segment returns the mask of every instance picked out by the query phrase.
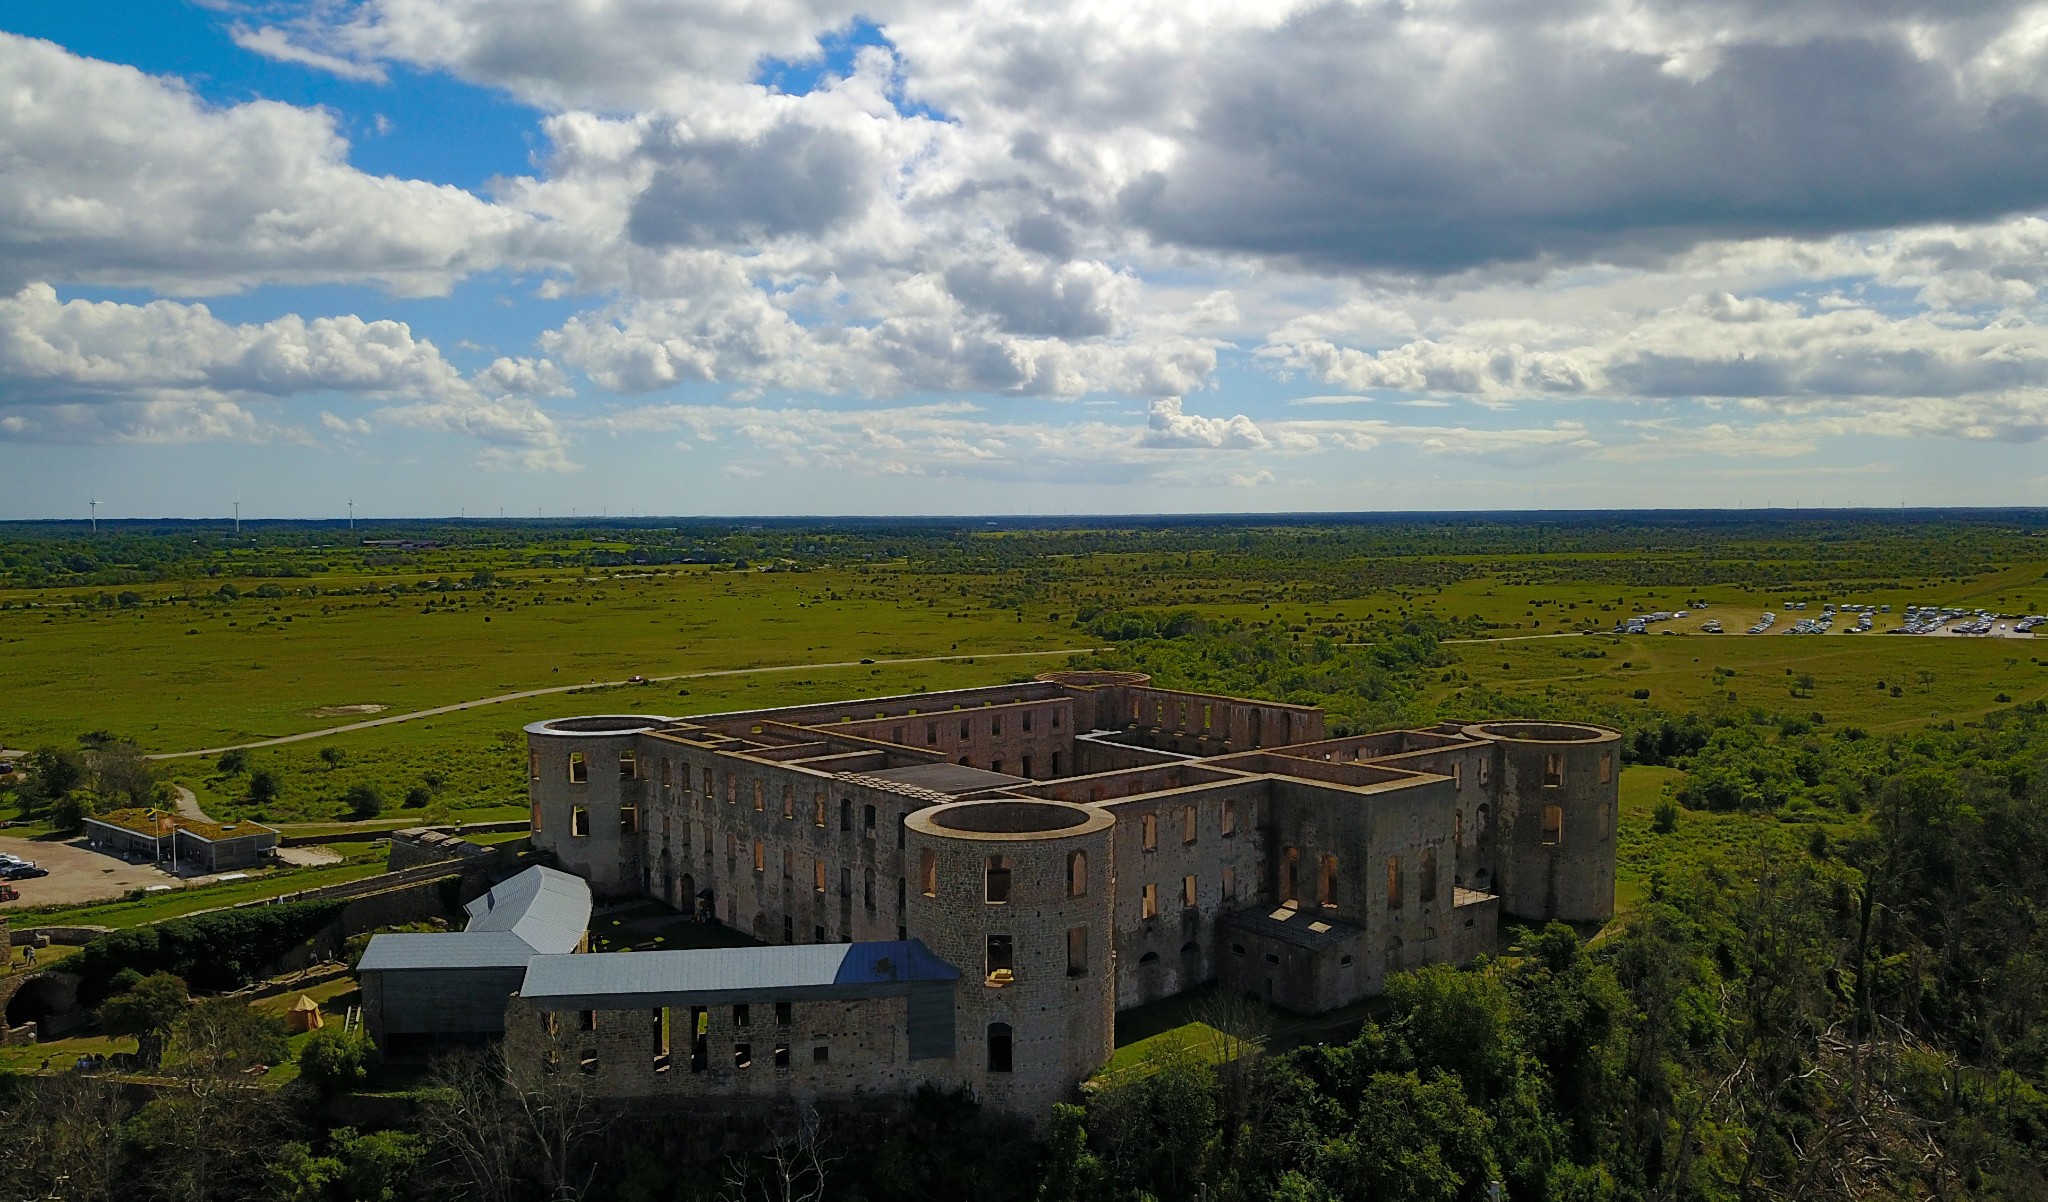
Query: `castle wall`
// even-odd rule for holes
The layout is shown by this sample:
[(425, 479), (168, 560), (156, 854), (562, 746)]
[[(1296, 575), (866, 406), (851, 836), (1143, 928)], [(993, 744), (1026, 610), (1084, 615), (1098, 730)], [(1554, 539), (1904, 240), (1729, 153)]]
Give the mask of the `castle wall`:
[[(1117, 976), (1111, 929), (1118, 891), (1109, 813), (1063, 803), (1018, 800), (959, 803), (913, 814), (908, 826), (908, 851), (916, 876), (910, 890), (908, 921), (911, 934), (962, 973), (957, 990), (959, 1080), (996, 1108), (1042, 1122), (1053, 1102), (1072, 1097), (1081, 1081), (1108, 1060), (1112, 1049)], [(1008, 866), (1004, 893), (991, 887), (992, 861)]]
[(1494, 741), (1500, 829), (1495, 833), (1502, 912), (1527, 919), (1601, 923), (1613, 915), (1619, 780), (1619, 734), (1602, 728), (1562, 723), (1498, 722), (1467, 728)]
[[(1260, 898), (1260, 833), (1267, 787), (1261, 780), (1238, 780), (1100, 803), (1098, 807), (1117, 817), (1113, 839), (1118, 895), (1114, 914), (1118, 1008), (1128, 1008), (1169, 997), (1214, 978), (1217, 917)], [(1193, 905), (1188, 904), (1187, 881), (1194, 880)]]
[(701, 1006), (703, 1035), (696, 1038), (692, 1027), (699, 1008), (687, 1006), (557, 1011), (515, 995), (505, 1007), (505, 1062), (522, 1088), (535, 1089), (554, 1079), (580, 1085), (601, 1096), (625, 1099), (735, 1099), (808, 1101), (910, 1091), (926, 1081), (943, 1082), (951, 1076), (951, 1059), (911, 1060), (909, 1045), (909, 998), (901, 995), (858, 999), (792, 1000), (785, 1024), (774, 1000)]

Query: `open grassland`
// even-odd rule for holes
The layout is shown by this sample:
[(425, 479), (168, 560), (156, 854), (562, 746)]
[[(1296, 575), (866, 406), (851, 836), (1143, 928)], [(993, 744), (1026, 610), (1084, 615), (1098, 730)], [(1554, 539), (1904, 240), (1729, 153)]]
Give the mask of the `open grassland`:
[(155, 753), (223, 745), (330, 727), (379, 713), (421, 709), (515, 691), (699, 671), (1073, 646), (1073, 631), (951, 597), (942, 605), (938, 581), (904, 587), (902, 572), (691, 572), (615, 577), (536, 577), (491, 589), (367, 596), (347, 595), (174, 599), (190, 589), (162, 588), (140, 592), (141, 602), (108, 609), (25, 602), (0, 611), (0, 645), (11, 683), (0, 702), (0, 736), (9, 746), (30, 746), (96, 729), (115, 731)]
[[(351, 787), (375, 788), (388, 822), (487, 820), (521, 813), (521, 724), (593, 710), (674, 715), (1003, 682), (1062, 665), (1062, 657), (991, 659), (994, 654), (1085, 647), (1132, 636), (1110, 619), (1120, 612), (1184, 612), (1211, 626), (1265, 631), (1293, 643), (1377, 643), (1418, 628), (1442, 640), (1442, 661), (1408, 674), (1370, 717), (1490, 716), (1530, 701), (1627, 713), (1791, 711), (1880, 733), (1980, 715), (2048, 695), (2048, 645), (2029, 639), (1916, 638), (1882, 634), (1913, 603), (2036, 613), (2048, 605), (2048, 538), (2022, 527), (1759, 524), (1728, 534), (1664, 528), (1529, 529), (1480, 523), (1316, 528), (854, 530), (735, 527), (712, 531), (510, 531), (494, 540), (396, 551), (288, 538), (138, 537), (118, 545), (56, 539), (64, 553), (0, 554), (0, 644), (9, 686), (0, 692), (0, 745), (31, 748), (105, 731), (157, 754), (249, 743), (532, 689), (577, 689), (251, 751), (245, 766), (223, 773), (211, 756), (162, 762), (211, 814), (288, 822), (340, 820)], [(1872, 634), (1742, 635), (1758, 614), (1796, 600), (1891, 604)], [(1690, 608), (1671, 634), (1617, 638), (1606, 633), (1622, 616)], [(595, 682), (732, 670), (747, 673), (580, 691)], [(283, 788), (262, 805), (248, 801), (252, 771), (274, 772)], [(677, 545), (721, 562), (716, 567), (661, 559)], [(1734, 633), (1696, 633), (1713, 616)]]

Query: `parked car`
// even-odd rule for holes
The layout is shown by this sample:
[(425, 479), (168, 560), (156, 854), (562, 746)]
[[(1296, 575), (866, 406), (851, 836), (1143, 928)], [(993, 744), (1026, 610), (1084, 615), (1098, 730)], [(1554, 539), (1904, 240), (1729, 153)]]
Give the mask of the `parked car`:
[(49, 870), (32, 864), (19, 864), (8, 866), (0, 871), (0, 879), (15, 880), (31, 879), (49, 875)]

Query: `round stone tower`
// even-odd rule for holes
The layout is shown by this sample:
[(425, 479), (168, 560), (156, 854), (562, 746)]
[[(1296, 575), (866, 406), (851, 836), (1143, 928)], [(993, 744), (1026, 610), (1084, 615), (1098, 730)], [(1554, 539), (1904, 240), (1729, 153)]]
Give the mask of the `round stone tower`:
[(647, 806), (647, 765), (641, 762), (640, 734), (668, 722), (665, 718), (643, 715), (613, 715), (569, 718), (532, 723), (525, 727), (529, 751), (528, 771), (533, 844), (536, 850), (551, 852), (562, 869), (584, 877), (599, 896), (647, 892), (639, 828)]
[(1000, 1111), (1043, 1116), (1108, 1059), (1113, 1049), (1114, 1007), (1112, 814), (1088, 807), (1046, 800), (992, 800), (947, 804), (915, 812), (907, 818), (908, 931), (961, 971), (956, 997), (956, 1055), (960, 1080)]
[(1569, 922), (1603, 922), (1613, 917), (1619, 789), (1619, 733), (1605, 728), (1571, 723), (1504, 721), (1465, 727), (1465, 734), (1494, 743), (1490, 774), (1499, 827), (1492, 842), (1497, 859), (1495, 879), (1505, 913), (1532, 920), (1560, 919)]

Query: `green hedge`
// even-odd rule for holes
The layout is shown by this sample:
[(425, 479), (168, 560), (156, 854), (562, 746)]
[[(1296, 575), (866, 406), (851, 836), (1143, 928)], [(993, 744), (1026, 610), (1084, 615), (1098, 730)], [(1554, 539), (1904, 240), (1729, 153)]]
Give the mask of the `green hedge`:
[(300, 902), (230, 909), (173, 919), (150, 926), (111, 932), (93, 939), (62, 964), (63, 969), (83, 976), (82, 995), (91, 1000), (103, 995), (108, 981), (123, 969), (132, 968), (141, 973), (170, 972), (186, 980), (194, 992), (217, 992), (237, 988), (255, 981), (263, 967), (306, 942), (339, 917), (346, 900)]

